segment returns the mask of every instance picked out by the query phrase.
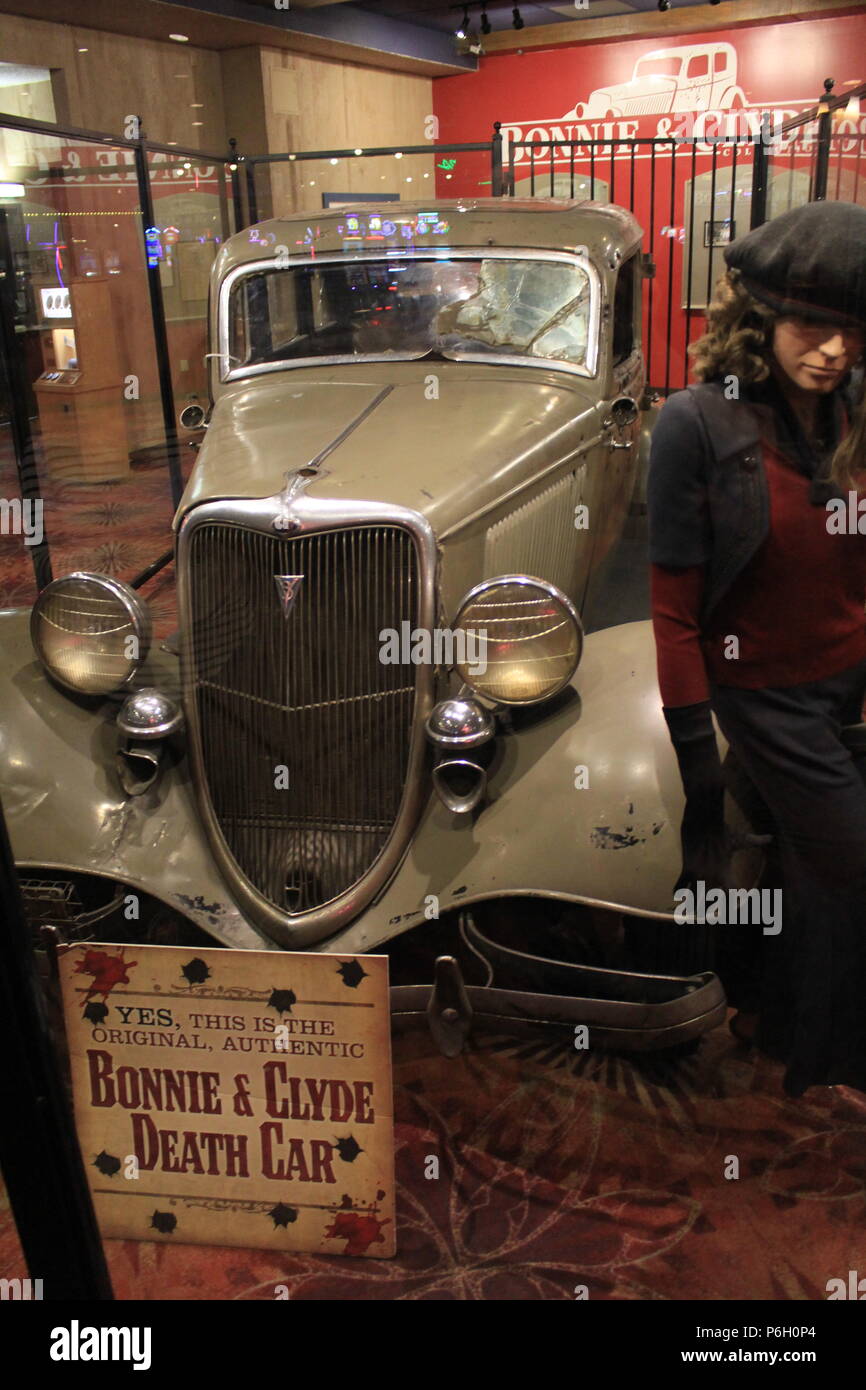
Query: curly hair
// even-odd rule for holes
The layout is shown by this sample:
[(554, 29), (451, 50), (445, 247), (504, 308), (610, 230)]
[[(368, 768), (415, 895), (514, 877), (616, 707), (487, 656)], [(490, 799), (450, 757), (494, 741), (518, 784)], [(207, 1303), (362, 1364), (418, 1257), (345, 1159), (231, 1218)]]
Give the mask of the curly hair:
[(741, 282), (741, 272), (737, 269), (727, 269), (717, 282), (713, 297), (706, 310), (707, 327), (703, 335), (687, 348), (696, 375), (704, 382), (722, 374), (735, 376), (745, 384), (764, 380), (768, 375), (773, 326), (779, 316), (747, 292)]
[[(735, 376), (744, 384), (762, 381), (769, 375), (774, 326), (781, 316), (749, 294), (742, 284), (739, 269), (727, 269), (716, 283), (713, 297), (706, 311), (707, 326), (703, 335), (687, 348), (696, 376), (703, 381), (726, 375)], [(861, 392), (850, 419), (847, 435), (837, 446), (829, 465), (829, 476), (839, 489), (866, 493), (866, 393)]]

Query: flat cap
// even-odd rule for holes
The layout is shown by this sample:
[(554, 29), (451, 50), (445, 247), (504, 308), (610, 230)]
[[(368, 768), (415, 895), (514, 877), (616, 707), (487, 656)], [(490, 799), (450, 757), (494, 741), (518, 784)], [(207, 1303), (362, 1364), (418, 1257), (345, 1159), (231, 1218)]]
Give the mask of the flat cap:
[(854, 322), (866, 327), (866, 208), (847, 202), (817, 201), (787, 211), (741, 237), (725, 248), (724, 257), (728, 268), (740, 270), (743, 286), (752, 296), (781, 314), (844, 324)]

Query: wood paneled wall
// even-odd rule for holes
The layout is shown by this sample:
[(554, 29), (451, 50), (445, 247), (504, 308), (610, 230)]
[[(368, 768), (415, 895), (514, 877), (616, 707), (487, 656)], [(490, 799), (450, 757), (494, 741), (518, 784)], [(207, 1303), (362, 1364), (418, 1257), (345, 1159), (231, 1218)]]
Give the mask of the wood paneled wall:
[(57, 121), (122, 136), (127, 115), (140, 115), (147, 136), (157, 142), (175, 141), (192, 149), (224, 150), (226, 139), (220, 59), (219, 53), (170, 42), (162, 43), (73, 26), (37, 21), (0, 13), (0, 61), (38, 66), (63, 74), (54, 84)]
[[(302, 150), (367, 147), (394, 144), (423, 144), (427, 136), (432, 110), (432, 78), (346, 64), (300, 54), (261, 49), (261, 58), (268, 152), (275, 153)], [(405, 200), (434, 197), (434, 159), (431, 155), (342, 160), (336, 165), (321, 161), (273, 166), (270, 173), (273, 214), (322, 210), (322, 192), (396, 193)]]

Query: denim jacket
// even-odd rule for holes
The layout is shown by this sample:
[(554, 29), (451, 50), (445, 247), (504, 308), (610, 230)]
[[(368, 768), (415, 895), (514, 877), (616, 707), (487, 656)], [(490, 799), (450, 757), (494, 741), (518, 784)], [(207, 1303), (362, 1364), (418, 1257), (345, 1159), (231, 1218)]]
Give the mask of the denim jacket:
[(763, 459), (762, 437), (773, 439), (799, 469), (813, 478), (812, 504), (823, 505), (835, 492), (824, 473), (851, 405), (843, 383), (821, 404), (826, 448), (820, 457), (814, 453), (774, 381), (744, 388), (739, 399), (725, 398), (725, 378), (720, 377), (672, 394), (663, 405), (652, 434), (647, 488), (650, 562), (671, 568), (707, 567), (701, 614), (702, 624), (765, 540), (770, 526), (768, 486)]

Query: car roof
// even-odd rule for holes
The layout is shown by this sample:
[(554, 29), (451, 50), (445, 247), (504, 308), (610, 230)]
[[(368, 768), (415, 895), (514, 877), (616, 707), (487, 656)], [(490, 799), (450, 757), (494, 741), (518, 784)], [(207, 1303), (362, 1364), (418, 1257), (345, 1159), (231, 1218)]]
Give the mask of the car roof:
[[(372, 202), (260, 222), (228, 239), (220, 251), (216, 265), (220, 276), (239, 263), (274, 258), (276, 246), (286, 246), (289, 257), (348, 252), (399, 249), (405, 252), (448, 247), (506, 247), (547, 250), (574, 250), (585, 247), (591, 257), (613, 268), (641, 242), (642, 228), (630, 211), (613, 203), (563, 198), (507, 198), (429, 199), (422, 202)], [(366, 219), (373, 215), (394, 224), (394, 233), (346, 237), (346, 217)], [(403, 236), (404, 226), (412, 227), (412, 237)]]

